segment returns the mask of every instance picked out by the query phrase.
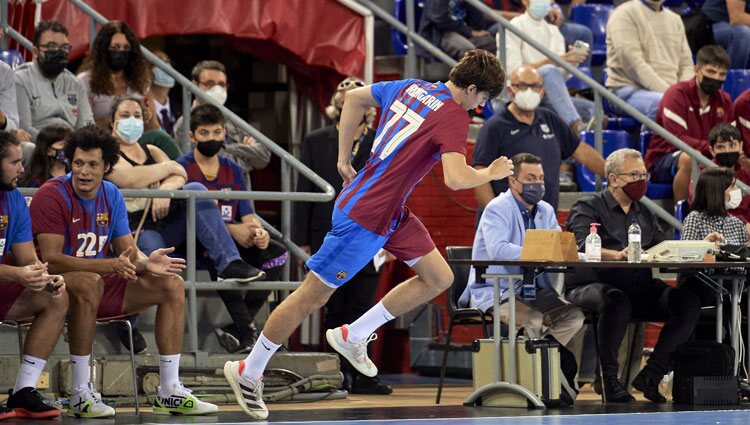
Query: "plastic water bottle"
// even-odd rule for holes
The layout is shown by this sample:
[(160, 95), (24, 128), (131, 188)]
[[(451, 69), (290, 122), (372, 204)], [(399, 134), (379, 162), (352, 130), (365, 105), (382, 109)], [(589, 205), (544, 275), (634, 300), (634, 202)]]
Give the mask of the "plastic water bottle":
[(633, 222), (628, 228), (628, 262), (633, 263), (641, 263), (641, 228), (637, 222)]
[(591, 223), (590, 232), (586, 239), (585, 244), (585, 262), (601, 262), (601, 239), (597, 232), (597, 226), (601, 225), (598, 223)]

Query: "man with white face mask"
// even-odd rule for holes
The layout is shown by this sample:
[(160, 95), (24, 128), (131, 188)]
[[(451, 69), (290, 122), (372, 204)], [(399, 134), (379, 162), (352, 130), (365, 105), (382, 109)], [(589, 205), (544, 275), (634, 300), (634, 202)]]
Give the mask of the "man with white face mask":
[[(552, 111), (538, 107), (545, 93), (542, 78), (534, 67), (525, 65), (516, 69), (511, 76), (511, 83), (508, 91), (512, 99), (506, 109), (497, 113), (485, 123), (478, 135), (472, 160), (474, 168), (484, 168), (497, 158), (501, 156), (511, 157), (520, 153), (530, 153), (541, 158), (544, 169), (544, 178), (546, 190), (543, 199), (556, 210), (558, 205), (560, 165), (562, 160), (571, 157), (602, 176), (604, 171), (604, 161), (601, 155), (586, 143), (582, 143), (566, 124)], [(506, 181), (498, 182), (494, 181), (475, 188), (475, 192), (480, 208), (484, 208), (490, 200), (509, 187)]]
[[(246, 174), (255, 169), (264, 169), (270, 161), (271, 154), (268, 148), (257, 142), (254, 138), (240, 130), (229, 121), (225, 121), (226, 136), (223, 154), (239, 164)], [(220, 61), (206, 60), (195, 65), (191, 73), (192, 82), (197, 85), (220, 104), (224, 105), (228, 96), (227, 90), (228, 86), (226, 68)], [(182, 116), (176, 122), (174, 127), (175, 139), (184, 154), (192, 151), (192, 146), (188, 134), (184, 129)], [(197, 97), (193, 103), (193, 107), (205, 103)]]

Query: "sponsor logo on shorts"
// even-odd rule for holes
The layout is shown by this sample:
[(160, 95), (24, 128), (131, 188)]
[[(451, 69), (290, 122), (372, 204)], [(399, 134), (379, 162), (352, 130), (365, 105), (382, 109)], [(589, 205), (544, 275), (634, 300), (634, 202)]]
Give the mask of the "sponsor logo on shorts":
[(348, 276), (348, 272), (341, 270), (336, 274), (336, 278), (339, 280), (343, 280), (344, 279)]

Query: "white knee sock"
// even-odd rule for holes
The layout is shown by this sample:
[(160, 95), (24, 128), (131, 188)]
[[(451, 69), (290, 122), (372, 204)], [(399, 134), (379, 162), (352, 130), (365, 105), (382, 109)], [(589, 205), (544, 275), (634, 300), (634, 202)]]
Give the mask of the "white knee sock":
[(15, 393), (26, 387), (30, 387), (35, 388), (41, 374), (46, 364), (46, 360), (41, 359), (28, 355), (24, 355), (21, 363), (15, 384), (12, 392)]
[(168, 397), (171, 393), (171, 391), (175, 383), (179, 382), (179, 374), (180, 354), (173, 355), (160, 355), (160, 384), (159, 395), (163, 397)]
[(241, 375), (245, 378), (255, 382), (259, 381), (262, 377), (267, 364), (270, 359), (280, 346), (280, 344), (276, 344), (272, 342), (261, 332), (251, 352), (246, 358), (244, 362), (244, 369)]
[(79, 355), (71, 355), (70, 358), (72, 369), (72, 374), (73, 382), (72, 389), (74, 393), (77, 390), (85, 388), (90, 381), (90, 369), (89, 364), (91, 355), (77, 356)]
[(389, 321), (394, 319), (394, 316), (386, 309), (381, 301), (374, 306), (359, 318), (355, 321), (347, 326), (348, 330), (349, 340), (353, 342), (359, 342), (366, 339), (376, 330), (381, 326)]

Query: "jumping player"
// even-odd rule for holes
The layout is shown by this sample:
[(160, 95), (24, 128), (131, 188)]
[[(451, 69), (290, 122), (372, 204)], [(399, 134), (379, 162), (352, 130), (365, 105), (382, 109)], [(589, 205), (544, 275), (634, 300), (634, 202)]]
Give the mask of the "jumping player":
[[(48, 181), (35, 194), (31, 207), (34, 234), (43, 259), (49, 263), (50, 270), (60, 273), (74, 283), (69, 285), (70, 307), (68, 331), (72, 368), (73, 386), (67, 415), (85, 418), (112, 417), (116, 411), (104, 403), (90, 382), (89, 363), (95, 330), (95, 319), (135, 313), (156, 305), (155, 336), (160, 355), (160, 385), (154, 404), (154, 413), (195, 415), (217, 412), (218, 406), (202, 402), (180, 383), (178, 376), (184, 326), (184, 284), (178, 273), (185, 269), (184, 260), (167, 257), (175, 248), (157, 249), (147, 257), (137, 248), (129, 228), (124, 199), (115, 185), (102, 179), (118, 160), (118, 145), (114, 137), (92, 124), (67, 135), (64, 151), (71, 164), (71, 173)], [(108, 259), (110, 244), (116, 255)]]
[[(373, 332), (386, 322), (417, 307), (443, 292), (454, 281), (451, 271), (423, 225), (403, 204), (413, 188), (440, 159), (443, 165), (445, 185), (454, 190), (470, 188), (510, 176), (513, 165), (506, 157), (500, 157), (485, 169), (476, 170), (466, 164), (465, 154), (469, 119), (466, 112), (499, 95), (504, 85), (505, 73), (498, 59), (486, 51), (472, 50), (451, 70), (448, 83), (431, 83), (419, 80), (406, 80), (374, 84), (347, 92), (339, 128), (339, 153), (337, 166), (345, 186), (337, 199), (333, 217), (333, 226), (320, 249), (307, 263), (310, 270), (302, 285), (280, 304), (269, 318), (255, 346), (245, 360), (226, 362), (224, 373), (240, 405), (247, 414), (260, 421), (268, 417), (268, 411), (262, 399), (262, 375), (269, 359), (280, 345), (311, 312), (323, 306), (335, 290), (353, 276), (383, 247), (412, 268), (418, 275), (395, 287), (376, 305), (352, 324), (327, 331), (327, 341), (361, 373), (372, 378), (378, 371), (367, 355), (366, 346), (374, 337)], [(369, 107), (382, 107), (382, 116), (370, 158), (359, 175), (351, 166), (353, 134)]]

